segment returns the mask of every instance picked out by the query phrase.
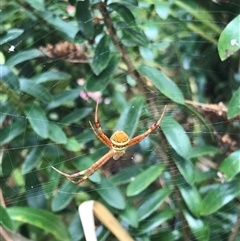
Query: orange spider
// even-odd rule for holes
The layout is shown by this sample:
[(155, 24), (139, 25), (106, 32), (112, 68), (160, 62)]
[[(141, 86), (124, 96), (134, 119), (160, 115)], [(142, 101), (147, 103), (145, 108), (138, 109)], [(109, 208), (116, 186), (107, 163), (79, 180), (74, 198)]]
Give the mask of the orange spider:
[[(117, 130), (111, 137), (110, 139), (106, 136), (102, 130), (98, 120), (98, 104), (97, 102), (95, 113), (95, 120), (94, 118), (95, 125), (99, 133), (97, 133), (91, 122), (89, 122), (92, 129), (97, 138), (104, 144), (110, 148), (109, 152), (107, 153), (102, 157), (95, 163), (87, 169), (73, 174), (67, 174), (63, 172), (59, 171), (59, 170), (52, 166), (53, 169), (59, 173), (64, 176), (70, 181), (75, 184), (79, 184), (85, 180), (94, 173), (103, 165), (110, 159), (113, 157), (114, 160), (118, 160), (125, 152), (125, 151), (129, 146), (133, 146), (141, 141), (146, 137), (153, 131), (158, 128), (164, 115), (167, 106), (165, 106), (161, 116), (158, 121), (149, 128), (146, 132), (131, 139), (129, 137), (125, 132), (121, 130)], [(80, 176), (84, 176), (78, 180), (75, 181), (71, 178), (75, 178)]]

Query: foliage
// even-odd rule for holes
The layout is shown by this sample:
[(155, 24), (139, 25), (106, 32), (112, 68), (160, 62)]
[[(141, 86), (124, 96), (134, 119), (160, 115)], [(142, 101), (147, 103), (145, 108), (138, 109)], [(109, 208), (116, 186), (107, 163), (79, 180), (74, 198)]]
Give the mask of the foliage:
[[(1, 214), (0, 223), (8, 235), (15, 232), (34, 240), (85, 240), (77, 210), (78, 206), (86, 200), (97, 200), (105, 205), (115, 216), (134, 240), (197, 240), (240, 240), (236, 223), (239, 219), (240, 173), (240, 138), (239, 134), (240, 106), (239, 39), (238, 1), (182, 1), (178, 0), (156, 1), (78, 1), (17, 0), (2, 4), (1, 19), (2, 28), (0, 38), (1, 85), (0, 94), (1, 112), (0, 116), (1, 174)], [(122, 129), (131, 137), (141, 133), (159, 116), (164, 104), (169, 106), (160, 128), (136, 146), (128, 149), (127, 153), (117, 162), (112, 160), (83, 183), (77, 186), (66, 180), (50, 167), (54, 166), (67, 173), (86, 169), (108, 151), (93, 134), (88, 122), (92, 120), (97, 100), (99, 104), (99, 118), (103, 129), (109, 137), (115, 129)], [(99, 222), (97, 231), (99, 240), (115, 240), (114, 236)]]

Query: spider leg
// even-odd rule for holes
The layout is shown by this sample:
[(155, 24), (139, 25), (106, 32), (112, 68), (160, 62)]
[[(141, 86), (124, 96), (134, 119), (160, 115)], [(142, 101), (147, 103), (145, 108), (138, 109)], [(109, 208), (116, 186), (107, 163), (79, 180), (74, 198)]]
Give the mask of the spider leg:
[(138, 143), (144, 139), (146, 137), (153, 131), (158, 128), (161, 122), (166, 111), (167, 106), (165, 105), (162, 113), (158, 121), (151, 126), (146, 132), (133, 138), (129, 141), (128, 146), (130, 146), (134, 145)]
[[(60, 174), (64, 176), (70, 181), (75, 184), (78, 184), (84, 181), (85, 180), (94, 173), (103, 165), (111, 158), (113, 157), (114, 153), (114, 152), (112, 149), (102, 157), (95, 163), (87, 169), (73, 174), (69, 174), (62, 172), (54, 167), (52, 165), (52, 168)], [(73, 178), (80, 177), (78, 176), (83, 176), (83, 177), (76, 181), (71, 178)]]

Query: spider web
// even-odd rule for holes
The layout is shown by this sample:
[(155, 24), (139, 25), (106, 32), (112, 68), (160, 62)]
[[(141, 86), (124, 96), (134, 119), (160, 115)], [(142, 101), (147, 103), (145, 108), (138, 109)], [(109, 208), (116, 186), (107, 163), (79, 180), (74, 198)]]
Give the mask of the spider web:
[[(54, 148), (60, 145), (49, 141), (45, 144), (30, 145), (26, 144), (26, 135), (21, 135), (22, 140), (18, 140), (19, 143), (23, 143), (21, 147), (14, 147), (14, 145), (4, 148), (4, 152), (8, 154), (8, 159), (13, 170), (10, 178), (3, 178), (3, 182), (9, 188), (3, 191), (4, 200), (7, 206), (21, 203), (40, 208), (52, 195), (53, 191), (63, 193), (62, 197), (69, 200), (62, 200), (67, 214), (72, 217), (77, 210), (77, 205), (72, 199), (77, 195), (81, 201), (96, 197), (96, 193), (102, 189), (94, 184), (91, 188), (76, 189), (67, 181), (61, 176), (60, 179), (63, 184), (60, 189), (56, 189), (56, 180), (58, 173), (49, 178), (46, 177), (48, 169), (53, 165), (53, 160), (42, 152), (43, 148)], [(138, 145), (128, 149), (127, 153), (117, 161), (111, 160), (102, 167), (102, 175), (109, 178), (113, 175), (118, 173), (128, 167), (134, 169), (135, 166), (144, 167), (144, 163), (153, 164), (156, 158), (160, 160), (165, 157), (159, 155), (154, 144), (158, 141), (159, 131), (155, 131)], [(101, 102), (100, 107), (99, 120), (105, 133), (109, 136), (114, 132), (117, 121), (121, 114), (120, 110), (115, 110), (115, 113), (110, 116), (105, 116), (104, 114), (108, 108), (112, 110), (112, 105), (114, 102), (114, 97), (109, 94), (110, 90), (104, 94), (100, 92), (89, 92), (83, 89), (79, 91), (79, 99), (93, 109), (91, 113), (86, 116), (80, 123), (75, 123), (70, 125), (76, 132), (80, 133), (87, 130), (91, 131), (88, 121), (93, 122), (93, 115), (96, 101)], [(181, 124), (188, 135), (191, 139), (193, 145), (201, 145), (204, 141), (204, 136), (214, 135), (214, 132), (209, 133), (209, 130), (199, 120), (198, 122), (194, 116), (190, 117), (187, 108), (182, 108), (170, 103), (168, 106), (168, 114), (172, 114)], [(142, 133), (154, 123), (154, 119), (155, 113), (151, 112), (148, 103), (154, 100), (155, 106), (156, 116), (160, 115), (162, 109), (167, 99), (157, 91), (154, 92), (150, 82), (145, 84), (143, 94), (147, 97), (142, 109), (137, 128), (134, 135), (138, 135)], [(69, 157), (60, 155), (54, 162), (62, 164), (73, 162), (77, 159), (87, 157), (95, 154), (96, 160), (108, 151), (89, 131), (84, 138), (76, 140), (80, 143), (81, 151), (79, 155), (74, 153)], [(170, 57), (164, 65), (173, 71), (170, 73), (172, 80), (179, 79), (174, 73), (174, 68), (178, 68), (182, 69), (183, 77), (187, 70), (193, 70), (191, 65), (189, 55), (195, 55), (201, 64), (217, 52), (216, 48), (207, 50), (202, 53), (196, 52), (186, 53), (182, 60), (183, 66), (179, 66), (174, 60), (172, 56), (179, 52), (177, 49), (165, 48), (161, 52), (169, 51)], [(37, 45), (36, 41), (26, 47), (26, 42), (34, 32), (25, 30), (28, 34), (20, 41), (13, 41), (9, 42), (4, 45), (4, 54), (6, 59), (21, 51), (28, 50)], [(36, 149), (35, 158), (39, 153), (41, 156), (38, 165), (32, 170), (22, 175), (20, 167), (16, 168), (16, 159), (21, 158), (17, 161), (23, 162), (22, 158), (33, 149)], [(118, 97), (129, 95), (128, 90), (129, 86), (132, 86), (133, 91), (137, 91), (138, 83), (130, 78), (124, 79), (120, 77), (114, 77), (115, 92), (120, 93)], [(211, 99), (212, 103), (218, 103), (225, 100), (211, 92), (211, 89), (215, 83), (205, 79), (204, 76), (210, 72), (218, 76), (222, 74), (221, 70), (200, 67), (196, 72), (202, 72), (202, 76), (198, 76), (198, 78), (203, 78), (203, 83), (208, 81), (208, 89), (210, 93), (205, 94)], [(192, 40), (187, 40), (175, 38), (176, 35), (187, 34), (187, 29), (185, 33), (180, 31), (161, 39), (161, 45), (170, 46), (174, 41), (178, 41), (181, 47), (190, 45)], [(1, 115), (7, 114), (7, 119), (21, 119), (28, 123), (28, 121), (25, 116), (20, 114), (21, 104), (20, 102), (12, 114), (1, 111)], [(165, 20), (164, 23), (155, 23), (144, 33), (150, 35), (157, 31), (156, 26), (160, 28), (170, 28), (175, 22)], [(204, 96), (197, 93), (199, 86), (195, 85), (194, 79), (190, 80), (190, 86), (192, 91), (195, 95), (196, 101), (204, 102)], [(140, 53), (131, 58), (131, 61), (142, 57), (146, 61), (151, 61), (151, 53), (144, 52), (143, 48)], [(54, 61), (57, 66), (66, 60), (60, 58), (56, 60), (50, 60), (42, 64), (42, 70), (47, 69), (50, 61), (54, 69)], [(203, 158), (202, 163), (207, 168), (216, 167), (211, 158)], [(52, 31), (44, 36), (39, 37), (38, 42), (43, 42), (53, 33), (60, 31), (52, 26)], [(49, 117), (49, 123), (55, 123), (64, 128), (64, 124), (55, 119), (54, 112)], [(225, 123), (225, 120), (220, 121), (213, 118), (212, 126), (217, 130), (219, 126)], [(82, 87), (86, 79), (82, 78), (76, 79), (75, 86)], [(49, 3), (48, 7), (54, 8), (58, 8), (58, 1)], [(22, 157), (17, 157), (11, 154), (18, 148)], [(61, 82), (54, 82), (47, 87), (49, 91)], [(231, 86), (224, 86), (225, 93), (233, 91)], [(69, 71), (79, 64), (73, 63), (68, 63)], [(202, 110), (205, 116), (214, 116), (214, 113)], [(24, 73), (26, 65), (17, 71)], [(126, 202), (132, 203), (132, 199), (126, 196)], [(131, 132), (127, 125), (124, 130), (126, 133)], [(37, 25), (41, 26), (45, 21), (37, 21)], [(189, 86), (181, 83), (181, 89)], [(22, 93), (22, 101), (28, 95)], [(68, 14), (71, 8), (66, 4)], [(141, 16), (135, 20), (140, 23)], [(201, 44), (201, 40), (192, 41)], [(118, 210), (114, 209), (114, 214), (118, 214)], [(96, 41), (99, 41), (101, 36), (97, 36)], [(209, 225), (216, 225), (216, 220)], [(218, 233), (213, 237), (218, 240)], [(236, 134), (230, 131), (226, 134)], [(179, 19), (181, 19), (181, 13), (179, 13)], [(153, 37), (152, 41), (157, 44)], [(130, 97), (135, 96), (132, 92)], [(61, 41), (68, 40), (62, 38)], [(170, 149), (170, 144), (166, 147)], [(18, 185), (13, 185), (15, 181)], [(110, 117), (114, 120), (109, 121)], [(235, 5), (230, 2), (229, 5)], [(28, 29), (34, 29), (32, 26)], [(4, 101), (4, 95), (1, 100)], [(64, 109), (67, 107), (58, 107)], [(87, 169), (89, 165), (85, 164)], [(145, 4), (142, 7), (144, 10)]]

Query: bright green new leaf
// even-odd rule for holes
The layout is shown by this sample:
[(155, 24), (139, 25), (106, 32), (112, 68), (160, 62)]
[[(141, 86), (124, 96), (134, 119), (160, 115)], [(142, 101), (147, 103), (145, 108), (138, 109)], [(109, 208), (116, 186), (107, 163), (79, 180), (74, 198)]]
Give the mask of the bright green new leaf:
[(52, 213), (42, 209), (38, 209), (26, 207), (21, 207), (15, 206), (17, 207), (12, 207), (7, 209), (7, 211), (10, 217), (13, 221), (19, 221), (17, 222), (27, 223), (42, 229), (46, 232), (48, 232), (54, 235), (56, 239), (60, 241), (65, 240), (63, 241), (68, 241), (70, 240), (67, 228), (66, 227), (58, 217)]
[(238, 89), (233, 95), (229, 102), (228, 107), (228, 114), (227, 112), (228, 119), (231, 119), (235, 117), (240, 115), (240, 86)]
[(35, 49), (30, 50), (22, 51), (14, 55), (10, 58), (7, 60), (6, 65), (10, 67), (13, 67), (20, 63), (25, 62), (25, 61), (41, 57), (45, 56), (44, 55), (42, 51)]
[(170, 116), (164, 116), (162, 121), (160, 125), (163, 132), (169, 143), (176, 152), (181, 156), (187, 159), (189, 156), (191, 149), (191, 144), (189, 139), (182, 126), (174, 119)]
[(99, 42), (95, 50), (93, 60), (91, 66), (94, 73), (94, 74), (98, 76), (108, 65), (110, 58), (110, 50), (109, 48), (110, 40), (109, 36), (106, 35), (102, 37), (102, 38)]
[(111, 206), (117, 209), (121, 209), (121, 210), (125, 208), (126, 202), (120, 190), (115, 186), (112, 183), (109, 179), (102, 178), (102, 179), (101, 183), (97, 185), (96, 190), (96, 191), (104, 200), (107, 203)]
[(195, 217), (191, 215), (188, 211), (184, 210), (183, 213), (186, 220), (193, 234), (197, 239), (197, 240), (202, 241), (208, 241), (210, 236), (210, 228), (208, 224), (202, 219), (195, 218)]
[(225, 174), (227, 180), (229, 180), (231, 179), (240, 172), (240, 150), (238, 150), (232, 153), (226, 158), (224, 160), (221, 165), (220, 164), (219, 170)]
[(200, 215), (207, 216), (214, 213), (222, 207), (231, 201), (236, 197), (240, 195), (240, 187), (239, 189), (240, 184), (239, 180), (235, 180), (237, 181), (234, 181), (217, 185), (214, 186), (207, 194), (204, 198), (202, 202), (202, 204), (200, 208)]
[(141, 220), (145, 219), (149, 216), (156, 210), (159, 208), (164, 201), (170, 194), (173, 191), (168, 188), (163, 188), (163, 189), (156, 191), (148, 196), (145, 197), (145, 199), (138, 208), (138, 212), (139, 220)]
[(2, 226), (7, 229), (9, 230), (13, 230), (13, 225), (12, 221), (7, 212), (5, 208), (1, 205), (0, 206), (0, 222), (1, 226)]
[(134, 135), (135, 132), (138, 125), (139, 118), (140, 118), (143, 106), (145, 100), (144, 97), (140, 96), (135, 96), (128, 104), (128, 105), (124, 110), (121, 115), (116, 125), (115, 130), (122, 130), (126, 132), (130, 138)]
[(135, 178), (127, 187), (127, 196), (134, 196), (140, 193), (144, 190), (154, 181), (158, 178), (163, 171), (164, 171), (165, 167), (164, 165), (159, 163), (151, 166), (135, 177)]
[(155, 8), (156, 12), (160, 18), (164, 20), (167, 19), (170, 12), (171, 3), (169, 2), (158, 2), (160, 3), (155, 3)]
[(240, 36), (239, 32), (240, 22), (240, 15), (238, 15), (230, 22), (228, 24), (224, 29), (221, 34), (218, 43), (218, 52), (220, 57), (222, 61), (226, 60), (228, 58), (240, 49)]
[(48, 120), (46, 116), (46, 112), (39, 106), (33, 103), (30, 103), (24, 106), (24, 111), (26, 115), (31, 126), (35, 132), (37, 134), (43, 138), (47, 138), (48, 136), (49, 124)]
[(181, 91), (178, 87), (173, 81), (160, 71), (157, 69), (153, 67), (149, 66), (142, 66), (138, 68), (140, 72), (148, 78), (150, 79), (150, 80), (159, 91), (163, 94), (169, 98), (173, 101), (180, 104), (184, 104), (184, 99), (183, 95)]

